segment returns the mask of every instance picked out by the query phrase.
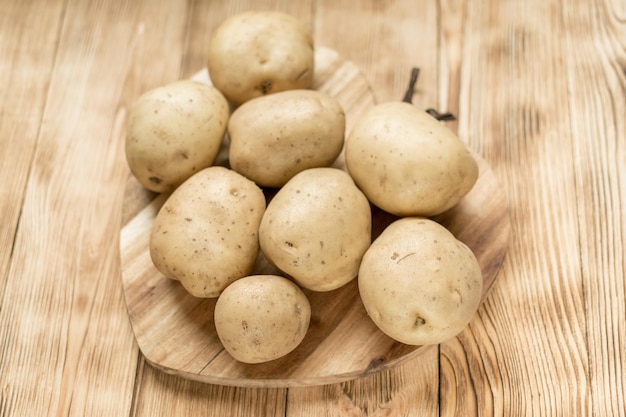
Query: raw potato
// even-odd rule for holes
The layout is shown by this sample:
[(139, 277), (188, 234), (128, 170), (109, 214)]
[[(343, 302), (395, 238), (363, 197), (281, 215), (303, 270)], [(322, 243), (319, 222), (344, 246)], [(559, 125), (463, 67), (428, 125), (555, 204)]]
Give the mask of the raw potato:
[(229, 115), (229, 108), (226, 99), (217, 89), (212, 86), (197, 82), (186, 80), (171, 83), (144, 93), (136, 102), (132, 108), (129, 115), (125, 150), (128, 164), (132, 173), (146, 189), (156, 192), (170, 192), (196, 172), (213, 164), (225, 134)]
[(384, 210), (401, 217), (414, 216), (429, 217), (443, 212), (455, 205), (471, 190), (478, 178), (478, 165), (462, 141), (451, 131), (430, 115), (408, 103), (400, 102), (390, 102), (375, 106), (359, 120), (346, 139), (345, 152), (346, 165), (355, 182), (363, 191), (372, 203)]
[(214, 317), (217, 334), (226, 350), (237, 360), (246, 363), (262, 363), (279, 358), (294, 350), (304, 339), (310, 322), (311, 310), (308, 299), (299, 287), (284, 277), (272, 275), (253, 275), (241, 279), (228, 286), (218, 299), (215, 308)]
[(322, 92), (311, 90), (290, 90), (250, 100), (235, 110), (231, 116), (228, 126), (228, 135), (230, 139), (229, 161), (231, 167), (262, 186), (281, 187), (297, 173), (309, 168), (331, 166), (343, 148), (345, 129), (345, 112), (336, 99)]
[(368, 201), (346, 172), (335, 168), (312, 168), (296, 175), (280, 189), (268, 205), (259, 229), (259, 238), (262, 252), (269, 261), (282, 271), (293, 278), (300, 286), (315, 291), (330, 291), (346, 284), (356, 277), (362, 256), (371, 242), (371, 208)]
[(418, 345), (438, 344), (445, 341), (461, 332), (473, 317), (481, 301), (483, 280), (480, 267), (472, 251), (445, 228), (432, 220), (414, 217), (400, 219), (389, 225), (373, 243), (364, 256), (359, 272), (358, 283), (362, 301), (370, 317), (379, 328), (390, 337), (405, 344)]
[(263, 192), (251, 181), (233, 171), (223, 167), (213, 166), (198, 172), (178, 187), (169, 197), (159, 211), (154, 221), (149, 244), (151, 258), (157, 269), (167, 277), (178, 280), (189, 293), (197, 297), (213, 298), (218, 296), (228, 284), (251, 273), (259, 252), (258, 229), (266, 204)]
[(297, 18), (281, 12), (271, 11), (254, 11), (241, 13), (228, 18), (217, 28), (209, 43), (207, 68), (213, 84), (234, 104), (238, 105), (250, 99), (264, 95), (292, 89), (309, 89), (312, 83), (314, 68), (314, 51), (312, 34)]

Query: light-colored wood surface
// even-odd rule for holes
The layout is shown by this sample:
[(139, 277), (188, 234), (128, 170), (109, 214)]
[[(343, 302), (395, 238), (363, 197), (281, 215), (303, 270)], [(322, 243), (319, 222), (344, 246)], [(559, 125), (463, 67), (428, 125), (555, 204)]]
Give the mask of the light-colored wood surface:
[[(437, 0), (232, 1), (0, 0), (0, 365), (0, 416), (109, 416), (204, 415), (221, 416), (417, 416), (624, 416), (626, 407), (626, 227), (625, 220), (626, 193), (626, 5), (623, 0)], [(332, 47), (363, 70), (378, 101), (399, 99), (413, 65), (422, 68), (415, 105), (454, 111), (459, 121), (449, 125), (486, 161), (507, 191), (511, 220), (511, 239), (500, 277), (476, 317), (461, 335), (394, 369), (345, 383), (299, 388), (233, 388), (195, 382), (166, 374), (147, 364), (135, 344), (123, 298), (119, 246), (123, 198), (128, 173), (119, 136), (130, 104), (142, 91), (175, 79), (188, 77), (203, 67), (209, 34), (223, 18), (240, 10), (280, 9), (300, 17), (313, 30), (316, 43)]]
[[(249, 365), (238, 362), (225, 351), (217, 335), (213, 320), (216, 299), (202, 299), (189, 295), (180, 284), (167, 278), (156, 269), (150, 257), (149, 238), (155, 216), (167, 197), (145, 190), (131, 174), (127, 182), (122, 209), (125, 214), (120, 234), (121, 278), (131, 325), (140, 350), (147, 362), (165, 372), (189, 379), (221, 385), (275, 387), (313, 386), (347, 381), (392, 368), (419, 355), (425, 348), (396, 342), (377, 329), (360, 300), (356, 280), (334, 291), (319, 293), (305, 290), (312, 309), (311, 324), (302, 343), (290, 354), (268, 363)], [(437, 221), (445, 226), (475, 253), (483, 275), (483, 298), (487, 296), (498, 275), (506, 253), (510, 232), (510, 223), (507, 194), (484, 159), (476, 155), (479, 165), (479, 178), (473, 189), (455, 207), (436, 217)], [(356, 65), (340, 56), (336, 51), (319, 45), (316, 49), (313, 88), (331, 95), (340, 103), (346, 114), (347, 131), (375, 102), (369, 83)], [(373, 238), (377, 237), (396, 217), (374, 207), (372, 219)], [(261, 255), (252, 274), (282, 274)], [(228, 165), (228, 142), (226, 138), (215, 164)], [(209, 83), (208, 71), (202, 70), (191, 78)], [(340, 155), (333, 166), (346, 170), (344, 158)]]

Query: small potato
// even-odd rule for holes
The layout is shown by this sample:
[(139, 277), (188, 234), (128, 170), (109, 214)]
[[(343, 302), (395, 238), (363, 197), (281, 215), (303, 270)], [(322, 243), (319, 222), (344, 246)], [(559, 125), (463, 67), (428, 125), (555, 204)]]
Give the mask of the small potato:
[(214, 33), (209, 43), (207, 68), (212, 82), (233, 104), (238, 105), (255, 97), (291, 89), (309, 89), (313, 80), (314, 60), (314, 51), (312, 34), (297, 18), (281, 12), (273, 11), (251, 11), (234, 15), (223, 21)]
[(372, 203), (384, 210), (401, 217), (415, 216), (429, 217), (443, 212), (454, 206), (472, 189), (478, 178), (478, 164), (461, 140), (448, 128), (424, 111), (406, 102), (391, 102), (376, 105), (358, 121), (346, 139), (345, 150), (346, 165), (355, 182)]
[(192, 176), (172, 193), (158, 212), (152, 228), (149, 246), (151, 258), (157, 269), (167, 277), (178, 280), (189, 293), (197, 297), (215, 298), (230, 283), (251, 273), (259, 252), (258, 229), (266, 204), (263, 192), (251, 181), (233, 171), (223, 167), (214, 166), (205, 169)]
[(346, 172), (335, 168), (313, 168), (301, 172), (295, 176), (281, 188), (270, 202), (262, 219), (259, 231), (259, 238), (262, 251), (269, 262), (291, 277), (301, 286), (313, 291), (331, 291), (346, 284), (356, 277), (361, 259), (371, 241), (371, 208), (368, 201)]
[(405, 344), (416, 345), (438, 344), (460, 333), (474, 316), (481, 300), (483, 280), (480, 267), (472, 251), (445, 228), (434, 221), (424, 218), (408, 217), (396, 221), (387, 227), (366, 252), (360, 267), (358, 281), (361, 299), (370, 317), (379, 328), (390, 337)]
[(235, 110), (229, 119), (228, 134), (230, 141), (229, 159), (231, 168), (241, 173), (261, 186), (281, 187), (297, 173), (309, 168), (331, 166), (343, 148), (345, 129), (345, 113), (340, 104), (332, 97), (324, 93), (312, 90), (291, 90), (253, 99), (245, 103)]
[(270, 361), (284, 356), (295, 349), (304, 339), (310, 322), (311, 310), (308, 299), (299, 287), (286, 278), (274, 275), (253, 275), (241, 279), (228, 286), (218, 299), (215, 308), (214, 317), (217, 334), (226, 350), (238, 361), (246, 363), (258, 363)]
[(129, 115), (125, 148), (127, 161), (132, 173), (146, 189), (156, 192), (170, 192), (193, 174), (213, 164), (225, 134), (229, 115), (229, 107), (225, 98), (216, 88), (202, 83), (187, 80), (174, 82), (147, 92), (138, 99), (132, 108)]

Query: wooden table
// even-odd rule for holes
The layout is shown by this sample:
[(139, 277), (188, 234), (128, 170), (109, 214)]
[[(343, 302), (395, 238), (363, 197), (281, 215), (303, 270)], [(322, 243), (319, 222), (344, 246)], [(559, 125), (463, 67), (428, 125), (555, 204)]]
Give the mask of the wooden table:
[[(480, 0), (238, 1), (0, 0), (0, 391), (0, 416), (177, 416), (261, 416), (447, 416), (458, 415), (539, 416), (626, 415), (626, 298), (626, 3), (622, 0)], [(227, 16), (242, 10), (272, 8), (295, 14), (311, 27), (317, 44), (330, 46), (363, 70), (379, 102), (401, 98), (413, 65), (422, 69), (414, 104), (454, 112), (459, 120), (448, 125), (489, 163), (508, 195), (512, 228), (509, 250), (496, 285), (467, 329), (459, 336), (394, 369), (349, 382), (310, 388), (236, 388), (197, 383), (166, 374), (146, 364), (136, 345), (125, 307), (120, 278), (119, 237), (122, 199), (128, 173), (121, 136), (130, 104), (146, 89), (193, 74), (205, 65), (207, 42), (213, 29)]]

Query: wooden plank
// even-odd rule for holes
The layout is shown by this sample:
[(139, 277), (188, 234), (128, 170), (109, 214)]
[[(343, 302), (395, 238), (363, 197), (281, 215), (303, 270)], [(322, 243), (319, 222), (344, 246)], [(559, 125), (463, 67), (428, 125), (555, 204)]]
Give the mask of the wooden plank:
[(437, 346), (429, 346), (421, 355), (400, 366), (372, 375), (351, 381), (318, 387), (300, 388), (289, 388), (287, 408), (289, 416), (311, 416), (315, 415), (334, 416), (410, 416), (414, 415), (427, 416), (437, 416), (439, 396)]
[(570, 114), (573, 146), (573, 158), (577, 163), (575, 181), (577, 194), (576, 201), (580, 231), (581, 271), (583, 281), (586, 343), (588, 370), (589, 410), (592, 415), (624, 415), (626, 411), (626, 281), (626, 182), (623, 172), (626, 160), (626, 27), (624, 20), (626, 9), (624, 1), (606, 1), (597, 2), (573, 2), (562, 10), (564, 20), (571, 22), (576, 29), (566, 33), (565, 48), (570, 52), (565, 63), (568, 69), (565, 75), (569, 91), (568, 110)]
[(447, 127), (458, 133), (458, 118), (464, 116), (459, 114), (461, 79), (461, 72), (463, 60), (463, 40), (467, 18), (467, 2), (463, 0), (439, 0), (439, 56), (438, 60), (439, 66), (440, 80), (438, 94), (439, 107), (441, 112), (450, 112), (456, 119), (446, 122)]
[[(36, 144), (55, 55), (64, 0), (46, 2), (40, 1), (23, 4), (16, 2), (3, 2), (0, 7), (0, 83), (3, 87), (0, 91), (0, 137), (2, 141), (0, 148), (0, 237), (0, 270), (3, 274), (0, 278), (0, 300), (4, 291), (7, 278), (4, 271), (8, 270), (25, 192), (25, 188)], [(25, 29), (33, 26), (38, 27), (39, 31)]]
[[(21, 277), (12, 272), (19, 256), (14, 254), (14, 246), (33, 155), (37, 146), (38, 133), (44, 109), (54, 61), (60, 25), (62, 21), (64, 1), (22, 3), (4, 1), (0, 6), (0, 80), (3, 87), (0, 92), (0, 219), (0, 327), (0, 385), (3, 391), (0, 397), (0, 415), (14, 415), (25, 414), (25, 406), (31, 404), (34, 409), (45, 410), (52, 399), (43, 391), (28, 389), (20, 368), (29, 357), (12, 356), (12, 352), (22, 350), (28, 342), (15, 335), (22, 326), (29, 326), (30, 318), (21, 314), (22, 305), (30, 297), (14, 297), (11, 293), (10, 281)], [(32, 25), (38, 27), (39, 31), (27, 30)]]
[[(2, 333), (2, 414), (7, 415), (129, 415), (138, 357), (121, 293), (118, 240), (123, 187), (126, 174), (122, 141), (111, 141), (111, 136), (119, 137), (129, 100), (150, 84), (159, 84), (178, 76), (181, 61), (160, 59), (157, 66), (153, 61), (167, 49), (178, 57), (183, 44), (185, 8), (169, 2), (146, 2), (71, 1), (57, 4), (57, 15), (63, 13), (62, 27), (53, 22), (29, 21), (29, 34), (57, 44), (44, 30), (59, 28), (58, 48), (30, 174), (10, 269), (7, 276), (0, 317)], [(37, 89), (48, 83), (30, 72), (28, 82), (34, 81)], [(39, 10), (22, 16), (27, 19), (49, 13)], [(30, 51), (31, 45), (23, 51), (18, 49), (16, 56)], [(8, 141), (21, 140), (16, 132)]]
[[(579, 114), (571, 108), (572, 80), (583, 81), (574, 71), (569, 59), (573, 45), (566, 44), (567, 37), (581, 29), (580, 25), (566, 25), (568, 5), (550, 1), (516, 2), (512, 1), (452, 2), (446, 1), (442, 18), (465, 23), (465, 28), (451, 31), (454, 43), (462, 32), (461, 60), (451, 58), (450, 68), (458, 67), (459, 134), (488, 160), (509, 193), (513, 231), (502, 276), (469, 328), (456, 340), (442, 345), (441, 415), (549, 415), (584, 415), (590, 411), (589, 327), (585, 301), (588, 286), (581, 260), (585, 258), (580, 242), (580, 176), (588, 167), (573, 165), (579, 140), (571, 129)], [(565, 36), (546, 36), (546, 27)]]
[(193, 381), (166, 374), (161, 371), (147, 365), (143, 371), (137, 394), (137, 398), (132, 415), (139, 416), (179, 416), (192, 415), (220, 417), (225, 416), (237, 416), (282, 417), (286, 415), (285, 404), (286, 389), (272, 388), (246, 388), (212, 385)]

